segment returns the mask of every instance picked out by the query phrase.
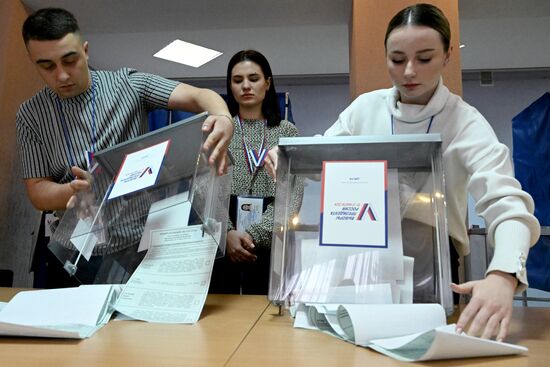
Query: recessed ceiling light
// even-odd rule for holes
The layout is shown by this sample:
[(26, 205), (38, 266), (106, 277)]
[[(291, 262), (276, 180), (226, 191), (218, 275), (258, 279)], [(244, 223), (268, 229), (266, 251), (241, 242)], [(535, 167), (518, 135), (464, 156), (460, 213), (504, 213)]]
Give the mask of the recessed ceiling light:
[(197, 68), (223, 54), (221, 52), (210, 49), (204, 47), (180, 40), (175, 40), (168, 45), (157, 52), (154, 56), (163, 59), (191, 66)]
[(461, 44), (460, 43), (459, 48), (464, 48), (465, 46), (465, 44)]

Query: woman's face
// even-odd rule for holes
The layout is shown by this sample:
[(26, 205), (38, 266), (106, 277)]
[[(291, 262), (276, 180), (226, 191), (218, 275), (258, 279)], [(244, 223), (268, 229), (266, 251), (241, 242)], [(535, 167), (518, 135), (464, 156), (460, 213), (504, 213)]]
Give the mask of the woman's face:
[(393, 85), (399, 90), (401, 102), (406, 103), (424, 105), (428, 103), (436, 88), (442, 72), (450, 56), (450, 50), (446, 52), (440, 35), (436, 30), (425, 26), (403, 26), (393, 30), (387, 39), (386, 48), (387, 65)]
[(270, 86), (270, 80), (266, 80), (260, 66), (254, 62), (250, 61), (243, 61), (238, 63), (233, 67), (231, 75), (231, 91), (236, 101), (240, 107), (255, 107), (261, 105)]

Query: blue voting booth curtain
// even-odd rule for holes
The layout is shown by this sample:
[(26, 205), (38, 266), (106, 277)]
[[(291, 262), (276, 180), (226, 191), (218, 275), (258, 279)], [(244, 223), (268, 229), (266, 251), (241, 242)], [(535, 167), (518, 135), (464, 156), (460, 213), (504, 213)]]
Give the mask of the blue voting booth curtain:
[(149, 119), (149, 131), (153, 131), (160, 128), (167, 126), (170, 124), (192, 116), (195, 114), (193, 113), (182, 111), (176, 110), (158, 109), (149, 112), (148, 121)]
[[(524, 190), (530, 193), (535, 202), (535, 215), (542, 226), (550, 226), (550, 92), (545, 94), (512, 119), (513, 141), (513, 155), (516, 177), (521, 183)], [(528, 277), (530, 287), (550, 291), (550, 236), (541, 236), (540, 240), (531, 250), (527, 261)]]
[[(175, 110), (171, 111), (164, 109), (155, 109), (149, 113), (149, 132), (189, 117), (193, 116), (195, 114), (187, 112)], [(281, 112), (281, 118), (285, 118), (290, 122), (294, 123), (292, 112), (290, 99), (288, 97), (287, 93), (277, 93), (277, 95)], [(226, 99), (226, 94), (221, 94), (222, 98)]]
[(281, 119), (285, 119), (294, 124), (295, 124), (292, 113), (292, 108), (290, 99), (288, 93), (277, 93), (278, 100), (281, 113)]

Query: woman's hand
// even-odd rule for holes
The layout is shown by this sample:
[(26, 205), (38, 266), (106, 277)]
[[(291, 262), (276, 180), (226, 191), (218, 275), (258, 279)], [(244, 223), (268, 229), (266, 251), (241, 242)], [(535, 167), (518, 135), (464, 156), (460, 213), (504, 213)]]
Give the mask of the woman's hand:
[(252, 238), (248, 233), (244, 233), (232, 230), (227, 233), (226, 246), (227, 244), (226, 252), (232, 262), (238, 263), (251, 262), (256, 261), (257, 257), (253, 252), (255, 248)]
[(496, 335), (496, 341), (503, 341), (507, 335), (512, 313), (513, 298), (517, 284), (517, 280), (513, 275), (499, 271), (495, 271), (488, 274), (485, 279), (477, 281), (472, 281), (458, 285), (451, 283), (451, 287), (454, 292), (461, 294), (472, 294), (472, 298), (465, 309), (462, 312), (457, 323), (457, 333), (467, 329), (467, 335), (480, 336), (483, 338), (490, 339)]
[(268, 151), (267, 155), (264, 161), (264, 167), (267, 171), (267, 172), (273, 179), (275, 183), (276, 181), (276, 172), (278, 160), (278, 146), (274, 147)]

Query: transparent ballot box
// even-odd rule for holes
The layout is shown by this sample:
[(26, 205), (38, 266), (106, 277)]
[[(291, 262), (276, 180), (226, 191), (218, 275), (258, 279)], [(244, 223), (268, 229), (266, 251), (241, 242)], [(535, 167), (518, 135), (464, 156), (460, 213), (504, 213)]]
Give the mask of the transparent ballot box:
[(77, 193), (63, 215), (47, 246), (61, 262), (61, 266), (81, 283), (125, 283), (144, 257), (153, 240), (155, 231), (171, 230), (194, 225), (202, 225), (202, 236), (212, 236), (218, 245), (217, 258), (225, 254), (225, 238), (228, 214), (232, 167), (230, 162), (227, 175), (217, 176), (215, 167), (208, 166), (207, 155), (200, 150), (204, 139), (201, 126), (207, 115), (203, 113), (123, 143), (95, 154), (91, 172), (91, 190)]
[(453, 311), (450, 269), (449, 240), (446, 224), (444, 179), (441, 154), (440, 134), (408, 134), (407, 135), (291, 138), (280, 138), (277, 175), (269, 298), (274, 303), (288, 306), (298, 303), (440, 303), (449, 314)]

